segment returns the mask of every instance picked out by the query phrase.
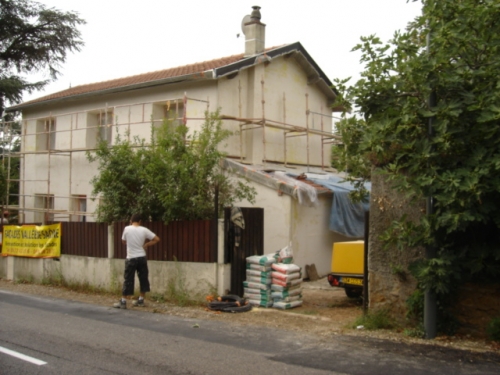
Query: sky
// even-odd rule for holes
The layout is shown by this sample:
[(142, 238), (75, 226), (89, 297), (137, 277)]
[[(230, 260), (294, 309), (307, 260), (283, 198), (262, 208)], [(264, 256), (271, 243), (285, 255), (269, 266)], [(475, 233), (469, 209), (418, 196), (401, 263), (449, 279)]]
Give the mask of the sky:
[[(359, 53), (350, 51), (360, 41), (360, 37), (375, 34), (387, 42), (397, 30), (403, 30), (409, 22), (421, 13), (421, 3), (404, 0), (240, 0), (185, 0), (181, 1), (163, 0), (143, 0), (139, 1), (121, 0), (37, 0), (47, 7), (76, 12), (88, 23), (79, 27), (85, 46), (78, 52), (69, 54), (66, 61), (60, 68), (61, 74), (56, 82), (51, 83), (42, 91), (24, 95), (23, 101), (29, 100), (79, 85), (129, 76), (228, 56), (244, 52), (244, 37), (241, 31), (241, 22), (244, 16), (250, 14), (254, 5), (261, 6), (261, 22), (266, 24), (266, 47), (300, 42), (320, 67), (329, 79), (353, 77), (351, 82), (358, 79), (363, 67), (359, 62)], [(32, 76), (33, 80), (48, 77)]]

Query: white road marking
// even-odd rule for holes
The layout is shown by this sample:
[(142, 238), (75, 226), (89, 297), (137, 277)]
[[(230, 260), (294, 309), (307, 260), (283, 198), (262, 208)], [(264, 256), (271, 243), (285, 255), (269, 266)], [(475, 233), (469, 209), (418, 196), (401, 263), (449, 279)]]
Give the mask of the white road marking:
[(5, 348), (0, 346), (0, 352), (7, 354), (12, 356), (32, 363), (38, 365), (44, 365), (48, 363), (35, 358), (19, 353)]

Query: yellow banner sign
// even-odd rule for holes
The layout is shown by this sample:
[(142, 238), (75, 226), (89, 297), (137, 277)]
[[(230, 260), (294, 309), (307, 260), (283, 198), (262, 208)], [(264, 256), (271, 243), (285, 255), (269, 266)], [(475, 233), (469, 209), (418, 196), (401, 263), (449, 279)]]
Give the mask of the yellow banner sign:
[(59, 258), (61, 253), (61, 223), (41, 226), (28, 225), (22, 226), (11, 226), (5, 225), (3, 228), (2, 256), (14, 256), (38, 258)]

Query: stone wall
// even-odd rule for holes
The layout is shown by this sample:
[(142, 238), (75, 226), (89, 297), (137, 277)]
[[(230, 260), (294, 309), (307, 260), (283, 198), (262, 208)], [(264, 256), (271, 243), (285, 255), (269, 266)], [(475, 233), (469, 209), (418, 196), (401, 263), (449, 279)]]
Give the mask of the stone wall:
[(373, 173), (370, 208), (369, 248), (368, 259), (369, 283), (369, 307), (375, 309), (388, 309), (397, 320), (403, 320), (407, 312), (406, 301), (416, 288), (416, 281), (408, 270), (408, 265), (415, 260), (424, 256), (424, 249), (409, 249), (399, 250), (394, 247), (385, 248), (379, 237), (389, 226), (395, 220), (399, 220), (403, 214), (407, 214), (409, 218), (418, 219), (424, 212), (424, 205), (419, 207), (414, 204), (410, 204), (408, 199), (391, 188), (391, 184), (387, 181), (386, 177)]
[[(401, 194), (392, 189), (390, 184), (385, 177), (373, 173), (372, 178), (369, 239), (368, 267), (369, 273), (369, 307), (373, 309), (388, 309), (398, 321), (403, 322), (407, 311), (406, 301), (416, 288), (416, 281), (408, 270), (408, 264), (424, 256), (424, 249), (407, 249), (401, 251), (393, 247), (385, 248), (379, 237), (388, 227), (392, 221), (397, 220), (404, 214), (415, 220), (425, 213), (423, 202), (421, 207), (411, 203)], [(458, 333), (465, 334), (470, 334), (476, 337), (485, 337), (487, 326), (492, 319), (500, 316), (500, 284), (466, 284), (459, 288), (452, 311), (459, 324)]]

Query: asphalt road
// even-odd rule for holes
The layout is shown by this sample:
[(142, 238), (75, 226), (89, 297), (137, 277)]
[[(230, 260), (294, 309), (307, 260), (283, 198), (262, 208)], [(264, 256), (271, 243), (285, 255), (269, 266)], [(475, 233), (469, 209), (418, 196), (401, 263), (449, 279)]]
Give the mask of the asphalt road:
[(184, 319), (164, 314), (151, 314), (132, 309), (121, 310), (68, 301), (0, 291), (0, 375), (35, 374), (241, 374), (350, 374), (354, 375), (401, 374), (409, 375), (432, 374), (500, 374), (500, 357), (493, 355), (478, 355), (456, 350), (344, 336), (337, 336), (326, 342), (307, 335), (279, 330), (227, 325), (213, 321)]

